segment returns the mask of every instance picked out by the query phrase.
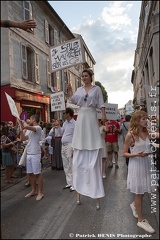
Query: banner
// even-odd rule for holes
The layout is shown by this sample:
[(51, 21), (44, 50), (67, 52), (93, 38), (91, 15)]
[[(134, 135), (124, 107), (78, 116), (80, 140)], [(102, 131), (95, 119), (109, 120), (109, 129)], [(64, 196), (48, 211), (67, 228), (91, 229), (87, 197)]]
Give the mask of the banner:
[(60, 111), (65, 110), (65, 103), (64, 96), (64, 92), (58, 92), (50, 95), (51, 107), (51, 112), (56, 111)]
[[(107, 120), (115, 120), (119, 119), (118, 112), (118, 104), (114, 104), (108, 103), (109, 104), (105, 104), (106, 110), (106, 116)], [(98, 119), (101, 119), (102, 118), (102, 114), (100, 109), (99, 108), (95, 109), (97, 110), (97, 115)]]
[(59, 71), (60, 70), (71, 67), (71, 66), (83, 63), (85, 61), (83, 45), (82, 39), (83, 38), (79, 37), (65, 42), (64, 43), (50, 48), (50, 58), (51, 72)]
[(10, 95), (9, 95), (5, 92), (6, 97), (10, 108), (11, 112), (12, 115), (19, 119), (19, 116), (17, 108), (14, 101), (11, 97)]

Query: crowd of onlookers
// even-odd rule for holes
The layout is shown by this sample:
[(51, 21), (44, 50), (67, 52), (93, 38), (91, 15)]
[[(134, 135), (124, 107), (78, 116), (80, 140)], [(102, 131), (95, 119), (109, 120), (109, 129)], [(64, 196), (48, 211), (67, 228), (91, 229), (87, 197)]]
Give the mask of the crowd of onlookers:
[[(5, 122), (1, 122), (0, 125), (0, 134), (1, 138), (0, 157), (1, 170), (5, 170), (5, 182), (8, 183), (13, 183), (16, 181), (12, 179), (18, 177), (14, 172), (15, 170), (18, 166), (20, 158), (22, 154), (27, 143), (25, 141), (21, 141), (20, 138), (20, 134), (18, 122), (14, 125), (12, 121), (7, 121)], [(42, 130), (42, 135), (40, 143), (41, 149), (41, 162), (43, 167), (43, 160), (45, 159), (47, 160), (49, 165), (54, 169), (58, 168), (58, 166), (54, 164), (53, 160), (52, 159), (53, 152), (53, 148), (51, 145), (51, 141), (52, 137), (48, 135), (53, 126), (57, 123), (62, 126), (62, 121), (55, 120), (53, 119), (51, 123), (42, 121), (38, 124), (41, 126)], [(17, 150), (15, 154), (14, 155), (11, 151), (13, 145), (13, 141)], [(25, 184), (25, 186), (30, 186), (29, 179), (27, 175), (27, 180)], [(28, 125), (31, 119), (27, 119), (26, 122)], [(63, 169), (62, 162), (61, 160), (60, 169)]]
[[(25, 142), (20, 141), (19, 136), (19, 127), (17, 123), (14, 127), (12, 120), (7, 122), (1, 122), (0, 128), (1, 140), (0, 157), (1, 169), (5, 169), (6, 183), (14, 183), (14, 180), (11, 179), (17, 176), (14, 175), (14, 171), (18, 165), (21, 156), (26, 145)], [(102, 163), (102, 174), (103, 178), (106, 178), (106, 162), (108, 162), (108, 168), (112, 168), (115, 163), (115, 168), (119, 168), (118, 159), (119, 146), (118, 143), (118, 136), (122, 134), (123, 143), (129, 129), (130, 123), (131, 115), (127, 115), (120, 120), (108, 120), (107, 123), (108, 127), (107, 132), (100, 119), (99, 120), (99, 125), (102, 139), (104, 146), (103, 150)], [(52, 119), (51, 123), (42, 121), (38, 124), (42, 127), (42, 135), (40, 143), (42, 153), (41, 154), (41, 162), (43, 167), (43, 160), (46, 159), (48, 163), (52, 170), (63, 170), (63, 164), (61, 152), (62, 144), (61, 140), (63, 133), (62, 129), (63, 121), (56, 119)], [(10, 151), (11, 145), (9, 142), (15, 142), (17, 149), (17, 154), (13, 155), (9, 158), (7, 160), (2, 158), (2, 142), (7, 138), (8, 140), (7, 146), (3, 147), (3, 151), (8, 155), (11, 155)], [(148, 119), (148, 128), (151, 128), (152, 124), (156, 125), (156, 131), (160, 130), (159, 129), (159, 125), (158, 118), (153, 116), (152, 119)], [(29, 179), (28, 176), (26, 181), (25, 186), (30, 186)], [(159, 157), (159, 148), (157, 144), (157, 160)], [(129, 162), (129, 158), (126, 157), (126, 161), (127, 167)], [(156, 164), (158, 171), (159, 169), (159, 163)], [(156, 143), (159, 144), (159, 139), (156, 139)], [(29, 124), (29, 118), (25, 121)], [(53, 142), (53, 138), (54, 140), (54, 145)], [(127, 151), (130, 152), (130, 149)]]

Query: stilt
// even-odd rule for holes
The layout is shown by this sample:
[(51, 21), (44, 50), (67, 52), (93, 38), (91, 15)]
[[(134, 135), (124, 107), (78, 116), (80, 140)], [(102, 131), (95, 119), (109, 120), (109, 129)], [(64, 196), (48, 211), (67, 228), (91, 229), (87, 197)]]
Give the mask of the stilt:
[(96, 200), (96, 210), (100, 210), (100, 199), (98, 197)]
[(81, 204), (80, 199), (80, 195), (77, 191), (77, 205), (80, 205)]

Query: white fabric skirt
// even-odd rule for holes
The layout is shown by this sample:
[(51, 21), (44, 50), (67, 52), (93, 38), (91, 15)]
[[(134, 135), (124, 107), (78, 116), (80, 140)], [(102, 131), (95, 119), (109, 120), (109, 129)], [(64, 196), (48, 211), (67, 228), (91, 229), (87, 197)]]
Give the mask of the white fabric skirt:
[(96, 150), (79, 150), (75, 149), (74, 151), (73, 158), (73, 186), (76, 190), (79, 193), (83, 195), (88, 196), (92, 198), (100, 198), (105, 196), (102, 177), (102, 149)]
[(93, 150), (103, 148), (102, 142), (101, 139), (100, 130), (98, 124), (98, 120), (96, 110), (96, 108), (90, 107), (80, 107), (78, 114), (78, 115), (75, 126), (72, 142), (72, 146), (74, 149), (85, 150), (83, 149), (89, 150)]
[(127, 189), (130, 189), (131, 192), (137, 194), (143, 194), (146, 192), (148, 193), (155, 192), (155, 191), (157, 184), (156, 173), (155, 169), (154, 164), (151, 164), (151, 160), (152, 162), (154, 161), (152, 155), (149, 155), (149, 156), (141, 158), (142, 157), (133, 157), (129, 159), (128, 171), (127, 182)]

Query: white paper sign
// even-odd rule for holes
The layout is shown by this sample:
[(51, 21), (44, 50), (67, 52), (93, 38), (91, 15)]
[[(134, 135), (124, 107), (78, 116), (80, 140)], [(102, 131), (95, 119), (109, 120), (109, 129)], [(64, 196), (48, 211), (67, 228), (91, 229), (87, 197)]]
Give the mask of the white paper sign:
[[(105, 104), (106, 110), (106, 116), (107, 120), (117, 120), (119, 118), (118, 115), (118, 104), (114, 104), (108, 103), (109, 104)], [(99, 108), (95, 109), (97, 110), (97, 115), (98, 119), (101, 119), (102, 118), (102, 114), (100, 109)]]
[(64, 92), (58, 92), (50, 95), (51, 105), (51, 112), (56, 111), (60, 111), (65, 110), (65, 105), (64, 96)]
[(148, 115), (154, 115), (154, 116), (159, 114), (159, 87), (147, 85), (145, 85), (146, 93), (147, 110)]
[(51, 72), (53, 72), (66, 68), (70, 67), (74, 65), (83, 63), (84, 61), (84, 52), (83, 45), (81, 37), (77, 38), (75, 38), (69, 41), (67, 41), (60, 45), (55, 46), (51, 48), (50, 49), (50, 56)]
[(16, 106), (14, 101), (11, 97), (10, 95), (9, 95), (5, 92), (8, 103), (10, 108), (11, 112), (12, 115), (19, 119), (19, 114)]

